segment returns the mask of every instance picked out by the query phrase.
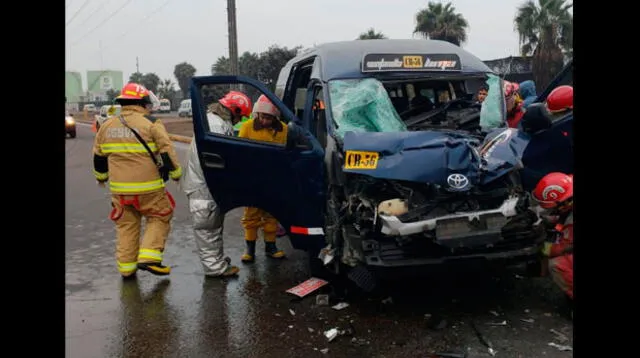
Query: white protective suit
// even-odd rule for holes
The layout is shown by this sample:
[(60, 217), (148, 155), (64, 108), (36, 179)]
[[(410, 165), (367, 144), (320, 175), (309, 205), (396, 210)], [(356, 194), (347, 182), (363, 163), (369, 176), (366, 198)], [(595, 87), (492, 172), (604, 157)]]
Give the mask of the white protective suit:
[[(196, 244), (205, 275), (210, 276), (220, 275), (230, 266), (230, 259), (224, 257), (223, 244), (223, 230), (224, 216), (220, 212), (219, 208), (213, 199), (207, 186), (199, 160), (195, 140), (191, 141), (187, 165), (182, 184), (182, 188), (189, 200), (189, 207), (193, 222)], [(207, 117), (210, 131), (219, 134), (233, 136), (233, 125), (230, 120), (226, 120), (216, 114), (208, 112)]]

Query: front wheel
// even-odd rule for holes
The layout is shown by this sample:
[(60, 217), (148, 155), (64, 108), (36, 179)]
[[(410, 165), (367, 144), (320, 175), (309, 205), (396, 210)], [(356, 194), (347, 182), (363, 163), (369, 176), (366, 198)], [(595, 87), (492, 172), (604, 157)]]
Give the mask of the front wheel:
[(69, 133), (69, 134), (71, 138), (76, 138), (76, 132), (75, 130)]

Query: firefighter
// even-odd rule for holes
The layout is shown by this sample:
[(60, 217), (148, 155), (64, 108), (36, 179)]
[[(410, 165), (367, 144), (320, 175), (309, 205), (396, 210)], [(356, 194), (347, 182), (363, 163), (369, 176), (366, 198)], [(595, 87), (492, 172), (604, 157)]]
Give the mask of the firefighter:
[(573, 109), (573, 87), (568, 85), (563, 85), (557, 87), (548, 94), (546, 101), (546, 106), (548, 111), (553, 115), (557, 115)]
[(545, 242), (542, 249), (542, 254), (548, 261), (548, 269), (554, 282), (564, 292), (571, 302), (573, 301), (573, 176), (558, 172), (554, 172), (546, 175), (540, 180), (534, 189), (532, 195), (534, 199), (543, 210), (542, 216), (552, 224), (555, 224), (555, 235)]
[[(163, 254), (168, 236), (175, 203), (171, 195), (165, 188), (165, 183), (170, 178), (177, 182), (183, 174), (172, 142), (163, 124), (149, 114), (153, 107), (160, 104), (154, 94), (138, 83), (127, 83), (115, 101), (122, 106), (120, 116), (104, 123), (96, 135), (93, 150), (94, 174), (100, 186), (104, 186), (109, 181), (112, 209), (110, 217), (115, 223), (117, 232), (116, 255), (118, 269), (123, 278), (135, 277), (137, 269), (144, 270), (156, 275), (168, 275), (171, 267), (163, 265)], [(140, 243), (142, 217), (146, 218), (146, 229)], [(148, 149), (136, 138), (136, 132), (146, 144)]]
[(519, 84), (505, 81), (504, 82), (503, 90), (506, 104), (507, 116), (507, 121), (508, 127), (513, 128), (517, 128), (519, 123), (522, 118), (524, 114), (523, 101), (519, 94)]
[[(252, 119), (245, 122), (240, 129), (239, 137), (262, 141), (285, 144), (287, 139), (288, 127), (285, 123), (280, 120), (280, 112), (269, 100), (266, 96), (261, 95), (256, 102), (254, 106)], [(265, 246), (265, 251), (268, 257), (282, 259), (285, 255), (284, 251), (278, 249), (276, 245), (276, 239), (278, 227), (278, 221), (269, 213), (261, 209), (253, 207), (246, 207), (241, 221), (245, 232), (246, 251), (241, 258), (242, 262), (253, 262), (255, 259), (255, 247), (259, 229), (262, 228), (264, 236)]]
[[(206, 183), (203, 171), (199, 161), (196, 141), (192, 139), (189, 155), (188, 163), (182, 187), (189, 200), (189, 206), (193, 222), (196, 245), (205, 276), (210, 277), (226, 277), (236, 275), (240, 269), (236, 266), (230, 265), (230, 259), (224, 257), (223, 244), (223, 229), (224, 217), (211, 195)], [(207, 119), (209, 124), (210, 132), (230, 136), (234, 136), (234, 124), (240, 122), (242, 118), (251, 115), (251, 100), (244, 94), (237, 91), (230, 91), (224, 97), (210, 105), (207, 112)]]

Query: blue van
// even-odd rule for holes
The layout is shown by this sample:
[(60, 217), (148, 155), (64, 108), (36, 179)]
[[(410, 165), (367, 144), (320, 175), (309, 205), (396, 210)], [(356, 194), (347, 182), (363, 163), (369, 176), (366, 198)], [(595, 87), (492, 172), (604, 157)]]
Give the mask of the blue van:
[[(259, 207), (273, 214), (287, 230), (293, 248), (308, 251), (314, 273), (329, 269), (335, 274), (347, 274), (362, 287), (367, 286), (376, 271), (399, 267), (414, 268), (470, 260), (523, 262), (535, 259), (543, 235), (537, 215), (530, 207), (529, 194), (531, 188), (522, 177), (530, 166), (533, 176), (555, 170), (567, 163), (547, 163), (558, 152), (548, 145), (546, 130), (539, 131), (534, 139), (522, 130), (507, 128), (501, 79), (476, 56), (448, 42), (432, 40), (357, 40), (324, 44), (302, 51), (281, 70), (274, 94), (258, 81), (242, 76), (201, 76), (192, 78), (191, 89), (195, 138), (208, 185), (215, 200), (224, 212), (243, 206)], [(251, 85), (264, 93), (280, 110), (290, 132), (286, 146), (208, 133), (203, 88), (227, 84)], [(480, 105), (472, 98), (478, 87), (488, 83), (490, 88), (486, 103)], [(539, 148), (525, 160), (529, 141), (540, 142)]]

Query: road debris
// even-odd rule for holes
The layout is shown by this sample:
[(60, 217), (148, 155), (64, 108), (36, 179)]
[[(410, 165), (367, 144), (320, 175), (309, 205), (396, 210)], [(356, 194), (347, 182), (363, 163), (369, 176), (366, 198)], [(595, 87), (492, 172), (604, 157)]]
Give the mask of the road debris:
[(289, 313), (293, 316), (295, 316), (295, 311), (291, 309), (289, 309)]
[(321, 306), (325, 306), (329, 305), (329, 295), (325, 294), (320, 294), (316, 296), (316, 305)]
[(313, 277), (285, 291), (301, 298), (304, 297), (322, 287), (328, 284), (328, 281), (323, 280), (318, 278)]
[(393, 304), (393, 300), (392, 297), (388, 297), (384, 299), (380, 302), (383, 304)]
[(507, 322), (508, 321), (504, 320), (500, 322), (490, 322), (486, 323), (486, 325), (493, 326), (507, 326)]
[(325, 349), (321, 349), (320, 352), (324, 354), (327, 354), (329, 352), (329, 348), (323, 348)]
[(335, 256), (335, 249), (332, 249), (330, 244), (328, 246), (320, 250), (318, 257), (322, 261), (324, 265), (327, 265), (332, 262)]
[(548, 345), (557, 349), (561, 351), (571, 351), (573, 350), (571, 346), (565, 345), (561, 345), (553, 342), (549, 342)]
[(307, 328), (309, 332), (309, 333), (313, 333), (314, 331), (314, 329), (309, 327)]
[(492, 310), (488, 312), (497, 317), (498, 317), (501, 315), (496, 311)]
[(295, 327), (293, 325), (289, 325), (288, 327), (289, 329), (293, 329)]
[(488, 349), (488, 353), (492, 356), (496, 356), (497, 352), (493, 347), (492, 343), (481, 333), (474, 321), (471, 321), (471, 326), (475, 332), (477, 337), (478, 337), (482, 344), (486, 346)]
[(337, 328), (333, 328), (324, 332), (325, 337), (327, 338), (329, 342), (330, 342), (336, 338), (338, 336), (339, 332)]
[(522, 318), (520, 319), (522, 322), (529, 323), (533, 324), (535, 321), (536, 320), (529, 318), (531, 319)]
[(370, 344), (370, 342), (366, 340), (367, 339), (353, 337), (351, 340), (351, 343), (355, 345), (361, 346)]
[(554, 329), (550, 329), (550, 332), (554, 334), (556, 337), (556, 339), (562, 342), (566, 342), (569, 341), (569, 338), (564, 334)]
[(440, 330), (445, 329), (448, 323), (444, 318), (437, 315), (430, 317), (427, 322), (427, 327), (433, 330)]
[(335, 310), (341, 310), (349, 306), (349, 304), (345, 302), (341, 302), (331, 307)]

